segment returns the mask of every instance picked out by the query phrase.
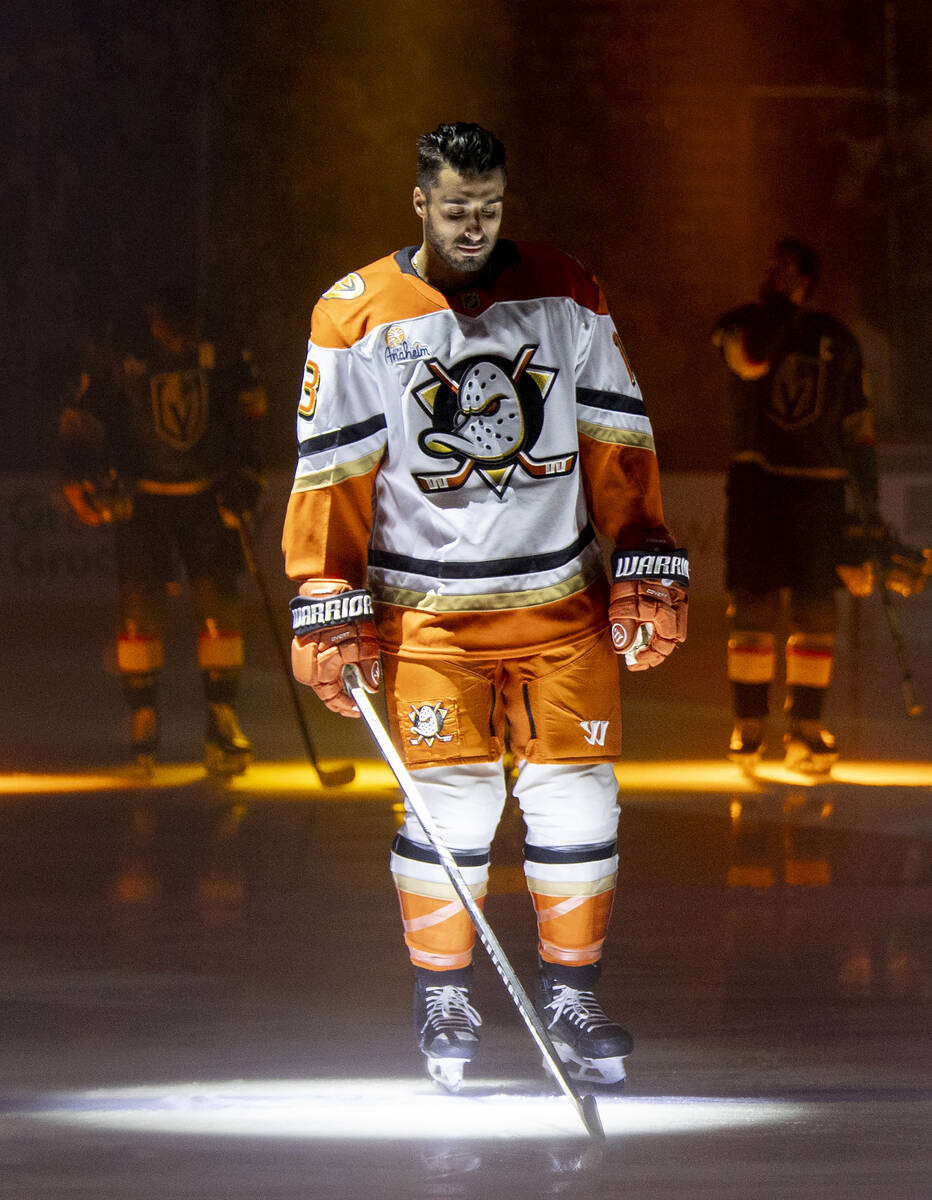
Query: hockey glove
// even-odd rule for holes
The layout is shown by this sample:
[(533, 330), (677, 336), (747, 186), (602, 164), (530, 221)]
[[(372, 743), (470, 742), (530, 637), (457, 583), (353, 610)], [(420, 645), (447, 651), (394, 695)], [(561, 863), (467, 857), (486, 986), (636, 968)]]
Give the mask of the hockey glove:
[(244, 516), (250, 515), (257, 506), (265, 486), (265, 479), (261, 474), (250, 469), (242, 468), (228, 473), (217, 487), (216, 498), (221, 519), (227, 528), (236, 528)]
[(344, 689), (341, 675), (344, 665), (351, 663), (358, 666), (366, 691), (377, 692), (380, 680), (379, 646), (373, 617), (371, 595), (363, 589), (352, 589), (344, 580), (307, 580), (301, 586), (299, 596), (291, 602), (293, 632), (292, 665), (295, 678), (313, 689), (320, 700), (333, 711), (343, 716), (360, 717), (359, 710)]
[(108, 474), (93, 480), (87, 479), (67, 481), (63, 486), (63, 492), (68, 504), (82, 523), (89, 526), (121, 523), (130, 519), (133, 509), (133, 497), (131, 491), (115, 471), (111, 470)]
[(671, 549), (660, 546), (636, 550), (616, 551), (612, 557), (612, 585), (608, 612), (614, 648), (624, 659), (629, 670), (643, 670), (660, 664), (686, 637), (689, 576), (688, 556), (685, 549)]

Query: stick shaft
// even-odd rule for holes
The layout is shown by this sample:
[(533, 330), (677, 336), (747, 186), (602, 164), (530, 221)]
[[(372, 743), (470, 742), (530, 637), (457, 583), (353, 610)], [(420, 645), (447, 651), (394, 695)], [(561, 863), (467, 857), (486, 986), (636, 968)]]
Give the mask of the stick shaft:
[(916, 716), (922, 714), (923, 708), (919, 701), (914, 687), (899, 619), (893, 599), (881, 580), (881, 598), (885, 614), (901, 675), (901, 688), (908, 716)]

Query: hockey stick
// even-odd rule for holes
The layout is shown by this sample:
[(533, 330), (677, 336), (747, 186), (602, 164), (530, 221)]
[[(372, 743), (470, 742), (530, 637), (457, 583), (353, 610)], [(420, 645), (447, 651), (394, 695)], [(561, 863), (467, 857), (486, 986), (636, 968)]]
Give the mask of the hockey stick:
[(320, 765), (312, 742), (287, 654), (279, 633), (275, 612), (265, 580), (259, 567), (249, 526), (249, 517), (244, 513), (236, 514), (236, 524), (247, 568), (256, 583), (261, 596), (270, 631), (274, 642), (307, 755), (322, 787), (340, 787), (349, 784), (355, 777), (355, 767), (349, 763), (328, 771)]
[(358, 668), (351, 664), (343, 668), (342, 676), (345, 688), (356, 704), (403, 791), (428, 840), (440, 859), (454, 889), (469, 915), (480, 939), (514, 1003), (543, 1055), (545, 1061), (559, 1087), (573, 1103), (588, 1134), (594, 1139), (603, 1140), (605, 1136), (595, 1099), (592, 1095), (581, 1096), (576, 1089), (556, 1051), (544, 1025), (511, 966), (502, 948), (458, 867), (452, 854), (443, 841), (423, 798), (373, 708), (363, 687)]
[[(901, 689), (907, 716), (911, 718), (921, 717), (925, 711), (915, 692), (901, 627), (895, 605), (886, 585), (886, 564), (878, 553), (873, 556), (874, 567), (877, 573), (883, 609), (901, 676)], [(888, 528), (865, 493), (855, 484), (852, 488), (858, 515), (864, 529), (869, 529), (872, 523), (880, 525), (884, 529)]]
[(899, 619), (893, 600), (882, 579), (880, 585), (881, 598), (887, 622), (901, 674), (901, 688), (907, 715), (912, 718), (921, 717), (924, 712), (924, 707), (918, 699), (913, 683), (906, 655), (906, 651)]

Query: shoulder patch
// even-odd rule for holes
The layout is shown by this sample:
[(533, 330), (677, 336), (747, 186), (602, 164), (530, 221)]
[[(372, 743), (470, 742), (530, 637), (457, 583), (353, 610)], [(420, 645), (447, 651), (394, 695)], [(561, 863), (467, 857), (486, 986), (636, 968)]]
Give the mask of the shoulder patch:
[(323, 299), (333, 299), (350, 300), (360, 297), (365, 291), (365, 282), (358, 273), (352, 272), (333, 284), (330, 289), (323, 294)]

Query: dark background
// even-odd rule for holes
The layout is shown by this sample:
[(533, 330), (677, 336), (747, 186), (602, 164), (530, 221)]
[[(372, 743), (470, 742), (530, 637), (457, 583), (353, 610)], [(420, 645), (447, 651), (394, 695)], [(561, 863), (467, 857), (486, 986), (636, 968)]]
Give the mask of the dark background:
[(772, 240), (788, 232), (813, 241), (826, 261), (820, 298), (860, 334), (873, 375), (882, 440), (915, 445), (932, 440), (932, 95), (932, 7), (927, 0), (676, 0), (358, 0), (171, 0), (149, 3), (4, 0), (0, 49), (0, 332), (5, 416), (0, 468), (49, 467), (57, 409), (82, 336), (104, 314), (166, 276), (187, 278), (207, 305), (229, 315), (254, 350), (271, 396), (270, 465), (291, 465), (293, 418), (311, 307), (337, 277), (418, 238), (411, 205), (416, 137), (442, 120), (476, 120), (496, 130), (510, 152), (506, 235), (551, 241), (574, 253), (599, 275), (646, 395), (665, 468), (720, 470), (728, 449), (720, 368), (707, 338), (716, 313), (753, 295)]

